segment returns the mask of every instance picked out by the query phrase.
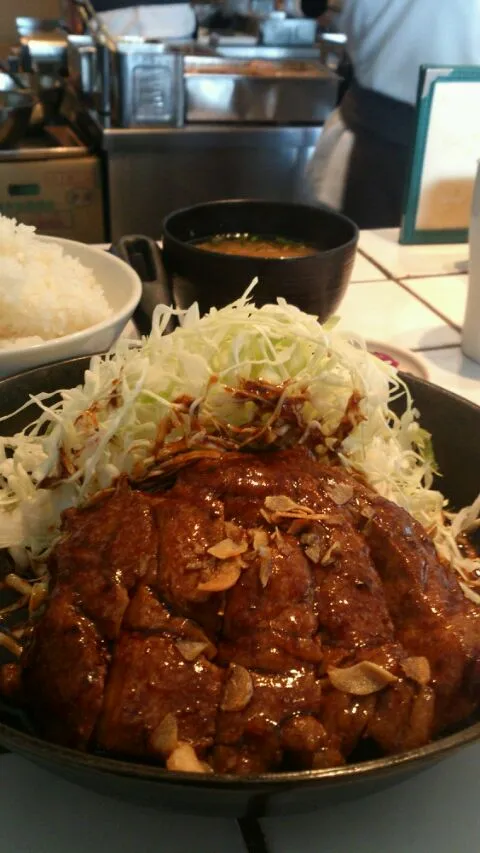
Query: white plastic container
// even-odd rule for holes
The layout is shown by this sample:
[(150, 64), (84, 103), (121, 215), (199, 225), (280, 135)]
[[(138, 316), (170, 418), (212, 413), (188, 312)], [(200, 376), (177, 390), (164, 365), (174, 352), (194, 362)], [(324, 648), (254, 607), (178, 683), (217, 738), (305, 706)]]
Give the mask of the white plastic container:
[(462, 334), (462, 350), (465, 355), (475, 361), (480, 363), (480, 160), (477, 167), (477, 174), (474, 188), (469, 237), (470, 258), (469, 263), (469, 281), (467, 301)]

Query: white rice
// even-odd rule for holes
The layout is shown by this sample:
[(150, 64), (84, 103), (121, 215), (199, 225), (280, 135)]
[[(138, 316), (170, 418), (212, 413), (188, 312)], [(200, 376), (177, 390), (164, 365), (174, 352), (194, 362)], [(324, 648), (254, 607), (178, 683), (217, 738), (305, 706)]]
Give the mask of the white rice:
[(13, 219), (0, 215), (0, 348), (15, 346), (26, 346), (67, 335), (85, 329), (107, 318), (111, 312), (101, 287), (90, 270), (64, 252), (60, 245), (43, 241), (35, 235), (35, 228), (18, 223)]

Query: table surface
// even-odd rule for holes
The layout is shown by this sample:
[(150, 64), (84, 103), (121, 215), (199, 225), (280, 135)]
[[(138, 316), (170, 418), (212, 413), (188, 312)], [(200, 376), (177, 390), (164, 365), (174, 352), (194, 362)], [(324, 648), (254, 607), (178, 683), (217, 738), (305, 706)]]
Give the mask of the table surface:
[[(468, 254), (466, 246), (399, 247), (397, 231), (363, 232), (350, 287), (339, 310), (343, 324), (367, 337), (419, 351), (427, 363), (432, 381), (480, 404), (480, 366), (461, 355), (460, 334), (466, 298)], [(1, 757), (0, 853), (170, 853), (241, 853), (245, 850), (235, 821), (160, 815), (153, 811), (121, 804), (73, 786), (15, 756), (9, 755)], [(476, 853), (480, 845), (480, 813), (477, 794), (479, 782), (480, 745), (465, 749), (407, 782), (368, 798), (301, 817), (263, 819), (262, 825), (270, 853), (407, 853)]]

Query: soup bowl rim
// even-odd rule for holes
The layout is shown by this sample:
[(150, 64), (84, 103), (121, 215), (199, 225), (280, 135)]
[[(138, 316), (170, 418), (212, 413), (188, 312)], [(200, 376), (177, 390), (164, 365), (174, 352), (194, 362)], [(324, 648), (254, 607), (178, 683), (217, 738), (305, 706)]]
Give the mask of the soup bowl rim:
[[(163, 248), (168, 255), (168, 243), (172, 244), (183, 251), (192, 252), (194, 256), (211, 256), (224, 258), (226, 263), (237, 263), (250, 264), (255, 261), (270, 265), (292, 263), (319, 261), (340, 252), (350, 249), (355, 249), (359, 238), (359, 230), (356, 224), (347, 216), (324, 204), (309, 205), (304, 203), (286, 202), (264, 199), (242, 199), (237, 198), (203, 202), (173, 211), (164, 218), (162, 225)], [(223, 206), (241, 207), (251, 205), (259, 207), (266, 206), (274, 208), (290, 207), (293, 211), (313, 213), (323, 212), (342, 222), (352, 230), (352, 234), (347, 240), (327, 249), (317, 249), (314, 253), (298, 257), (282, 258), (273, 258), (250, 255), (236, 255), (200, 248), (188, 240), (179, 237), (172, 233), (170, 229), (172, 221), (182, 215), (206, 209), (214, 209), (218, 207), (220, 211)]]

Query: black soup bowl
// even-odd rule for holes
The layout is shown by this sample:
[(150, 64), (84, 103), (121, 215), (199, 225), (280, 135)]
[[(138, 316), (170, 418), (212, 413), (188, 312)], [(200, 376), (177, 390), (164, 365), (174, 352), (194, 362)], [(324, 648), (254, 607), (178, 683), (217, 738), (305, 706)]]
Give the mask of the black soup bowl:
[[(405, 780), (458, 750), (480, 739), (480, 721), (471, 720), (456, 731), (426, 746), (401, 754), (341, 767), (309, 771), (276, 773), (240, 778), (232, 776), (171, 772), (154, 765), (116, 759), (105, 755), (81, 753), (46, 741), (37, 736), (20, 709), (0, 700), (0, 752), (6, 749), (21, 755), (61, 777), (97, 792), (163, 811), (230, 817), (282, 815), (311, 811), (370, 794)], [(421, 422), (433, 435), (437, 460), (443, 476), (439, 486), (455, 508), (471, 503), (478, 493), (480, 484), (480, 408), (427, 382), (406, 376), (416, 406), (421, 411)], [(74, 387), (82, 382), (90, 359), (79, 358), (43, 367), (0, 382), (0, 416), (16, 411), (30, 395)], [(12, 434), (22, 429), (36, 414), (25, 410), (1, 424), (1, 434)]]
[[(220, 308), (240, 297), (255, 277), (259, 279), (254, 293), (256, 306), (277, 301), (277, 297), (283, 297), (292, 304), (324, 321), (333, 313), (340, 302), (348, 285), (355, 256), (359, 230), (352, 221), (328, 207), (258, 200), (224, 200), (200, 204), (171, 213), (163, 222), (163, 258), (175, 306), (184, 309), (198, 301), (201, 315), (213, 307)], [(195, 244), (219, 235), (245, 235), (268, 238), (277, 237), (302, 243), (312, 247), (312, 254), (290, 258), (268, 258), (233, 255), (198, 248)]]

